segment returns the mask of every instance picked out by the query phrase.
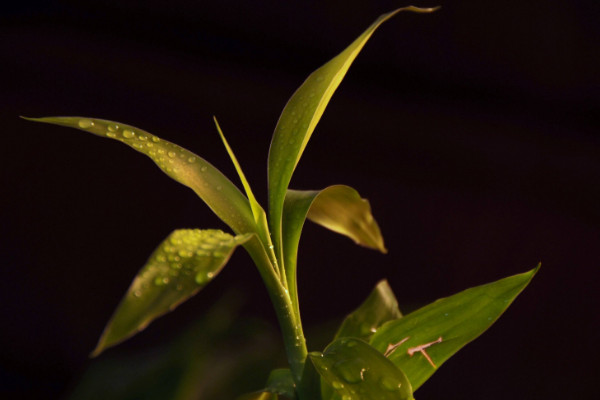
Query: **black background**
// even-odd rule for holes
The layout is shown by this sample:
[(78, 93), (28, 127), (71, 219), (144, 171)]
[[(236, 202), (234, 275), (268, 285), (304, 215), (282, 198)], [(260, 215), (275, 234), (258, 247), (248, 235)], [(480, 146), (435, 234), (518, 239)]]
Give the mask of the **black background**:
[[(434, 15), (401, 14), (383, 25), (361, 53), (326, 111), (291, 182), (295, 189), (319, 189), (336, 182), (351, 185), (370, 201), (390, 251), (385, 256), (352, 245), (350, 241), (308, 223), (300, 247), (299, 286), (304, 322), (308, 326), (339, 318), (360, 303), (379, 279), (387, 277), (405, 309), (530, 268), (542, 260), (542, 269), (531, 284), (493, 328), (450, 360), (417, 394), (419, 399), (561, 399), (594, 397), (592, 378), (597, 373), (598, 279), (600, 232), (599, 41), (598, 4), (591, 1), (549, 2), (414, 1), (419, 6), (444, 6)], [(195, 151), (233, 178), (235, 174), (210, 119), (216, 114), (262, 204), (266, 199), (266, 158), (272, 130), (287, 99), (309, 73), (341, 51), (380, 14), (406, 4), (395, 1), (223, 1), (210, 3), (173, 0), (166, 2), (132, 1), (85, 1), (24, 2), (0, 11), (1, 237), (0, 291), (1, 309), (0, 392), (11, 398), (55, 398), (65, 393), (89, 363), (87, 357), (114, 308), (150, 252), (173, 228), (225, 228), (192, 192), (165, 177), (149, 160), (117, 143), (69, 129), (26, 122), (17, 116), (80, 115), (127, 122)], [(247, 255), (239, 250), (219, 277), (206, 290), (124, 346), (142, 347), (160, 342), (194, 319), (228, 287), (235, 287), (247, 297), (246, 313), (277, 323), (259, 278)]]

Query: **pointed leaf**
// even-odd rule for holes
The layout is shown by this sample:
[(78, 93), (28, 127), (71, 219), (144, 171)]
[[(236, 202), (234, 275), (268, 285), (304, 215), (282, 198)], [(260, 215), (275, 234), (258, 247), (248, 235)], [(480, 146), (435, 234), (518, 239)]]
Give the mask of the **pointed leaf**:
[(216, 276), (228, 261), (234, 249), (249, 240), (251, 234), (233, 236), (219, 230), (182, 229), (172, 232), (151, 255), (149, 260), (135, 278), (104, 331), (92, 356), (100, 354), (103, 350), (124, 340), (145, 328), (151, 321), (172, 310), (184, 301), (194, 295)]
[(346, 317), (335, 336), (336, 339), (342, 337), (356, 337), (367, 341), (379, 327), (384, 323), (390, 320), (394, 320), (402, 317), (397, 301), (387, 281), (382, 279), (377, 285), (365, 301), (356, 310)]
[(125, 124), (106, 120), (78, 117), (47, 117), (45, 118), (25, 118), (34, 121), (55, 124), (75, 128), (103, 137), (115, 139), (150, 157), (167, 175), (182, 184), (190, 188), (214, 211), (216, 215), (232, 228), (235, 233), (244, 233), (256, 231), (249, 202), (233, 183), (217, 169), (205, 160), (193, 153), (181, 147), (142, 130)]
[[(370, 206), (367, 200), (361, 198), (358, 192), (349, 186), (341, 185), (334, 185), (319, 191), (305, 191), (289, 190), (286, 196), (284, 208), (283, 231), (283, 248), (285, 270), (290, 289), (294, 291), (296, 276), (296, 263), (299, 241), (304, 222), (307, 217), (316, 223), (351, 238), (358, 244), (385, 252), (383, 241), (379, 228), (371, 213)], [(290, 293), (295, 297), (296, 293)]]
[[(388, 322), (378, 329), (371, 339), (372, 346), (383, 353), (387, 353), (388, 358), (406, 374), (412, 385), (413, 390), (417, 390), (444, 362), (465, 345), (476, 338), (493, 324), (526, 286), (538, 270), (539, 267), (528, 272), (508, 277), (492, 283), (471, 288), (449, 297), (438, 300), (400, 319)], [(419, 346), (424, 346), (424, 352), (419, 351)]]
[(271, 245), (272, 243), (268, 229), (268, 224), (265, 211), (256, 199), (241, 167), (234, 153), (226, 139), (216, 117), (213, 117), (217, 130), (232, 161), (244, 188), (249, 201), (254, 218), (255, 223), (257, 227), (257, 231), (261, 240), (265, 247), (271, 249), (268, 254), (271, 258), (271, 264), (277, 264)]
[(284, 109), (276, 126), (270, 149), (268, 164), (269, 188), (269, 221), (277, 250), (281, 253), (281, 223), (284, 199), (294, 170), (313, 132), (332, 96), (344, 77), (349, 68), (375, 30), (384, 22), (401, 11), (430, 12), (436, 9), (425, 9), (409, 6), (380, 16), (377, 20), (340, 54), (312, 73), (291, 97)]
[(375, 349), (361, 340), (350, 338), (344, 338), (336, 340), (329, 345), (323, 353), (310, 353), (310, 358), (323, 379), (345, 400), (369, 400), (373, 399), (406, 400), (413, 399), (411, 385), (404, 373)]

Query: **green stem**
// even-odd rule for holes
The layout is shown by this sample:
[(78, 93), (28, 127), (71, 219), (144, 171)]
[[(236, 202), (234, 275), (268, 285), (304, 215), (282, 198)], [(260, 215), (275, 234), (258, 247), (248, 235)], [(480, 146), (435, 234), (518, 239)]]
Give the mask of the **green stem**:
[(285, 274), (281, 281), (275, 272), (266, 250), (263, 246), (259, 239), (256, 236), (244, 245), (257, 267), (265, 284), (276, 313), (281, 330), (287, 357), (294, 380), (297, 385), (300, 383), (307, 355), (307, 349), (298, 308), (284, 284)]

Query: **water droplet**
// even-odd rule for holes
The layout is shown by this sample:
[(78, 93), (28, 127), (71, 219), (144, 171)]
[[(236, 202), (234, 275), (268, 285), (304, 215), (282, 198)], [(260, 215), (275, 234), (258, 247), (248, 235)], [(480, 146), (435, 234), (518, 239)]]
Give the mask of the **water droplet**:
[(176, 287), (176, 288), (177, 291), (181, 291), (183, 289), (183, 285), (182, 284), (178, 284)]
[(106, 135), (108, 137), (112, 138), (116, 138), (117, 135), (115, 133), (111, 132), (107, 132)]
[(345, 394), (342, 396), (342, 400), (352, 400), (352, 397), (349, 395)]
[(80, 119), (78, 123), (79, 127), (82, 128), (86, 129), (91, 127), (94, 126), (94, 122), (88, 119)]
[(358, 366), (355, 360), (348, 361), (343, 361), (335, 364), (334, 368), (338, 374), (342, 379), (348, 383), (353, 384), (361, 382), (363, 379), (362, 371), (366, 370), (359, 365)]
[(153, 136), (152, 139), (152, 141), (156, 143), (160, 141), (161, 140), (157, 137)]
[(123, 135), (124, 137), (129, 139), (134, 137), (135, 135), (135, 133), (129, 130), (125, 129), (124, 131), (123, 129)]
[(214, 275), (212, 272), (200, 272), (196, 275), (195, 279), (196, 283), (200, 285), (206, 284)]
[(157, 261), (162, 262), (166, 262), (166, 256), (161, 254), (162, 255), (158, 255), (157, 257)]
[(207, 170), (207, 167), (206, 166), (202, 166), (201, 169), (202, 173), (203, 172)]
[(190, 157), (186, 160), (190, 163), (194, 163), (196, 159), (196, 158), (192, 156), (193, 157)]
[(395, 379), (387, 376), (384, 376), (380, 381), (380, 386), (384, 389), (390, 391), (397, 391), (400, 389), (401, 383)]
[(146, 146), (149, 148), (152, 148), (154, 146), (153, 143), (148, 142), (147, 144), (146, 142)]
[(171, 158), (174, 158), (176, 155), (176, 153), (172, 151), (169, 151), (167, 155)]
[(144, 141), (146, 141), (148, 138), (146, 136), (142, 135), (140, 135), (139, 138), (139, 140)]
[(342, 389), (344, 386), (341, 382), (337, 381), (333, 381), (332, 384), (332, 386), (336, 389)]
[(141, 297), (141, 291), (139, 290), (137, 290), (133, 292), (134, 296), (138, 298)]

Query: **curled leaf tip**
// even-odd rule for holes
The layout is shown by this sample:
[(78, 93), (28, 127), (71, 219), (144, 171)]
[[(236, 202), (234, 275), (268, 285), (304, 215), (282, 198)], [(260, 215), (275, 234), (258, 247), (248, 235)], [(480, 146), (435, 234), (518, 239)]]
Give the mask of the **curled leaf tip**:
[(409, 11), (421, 13), (429, 13), (434, 12), (440, 9), (441, 7), (442, 6), (430, 7), (426, 8), (418, 7), (412, 5), (399, 9)]

